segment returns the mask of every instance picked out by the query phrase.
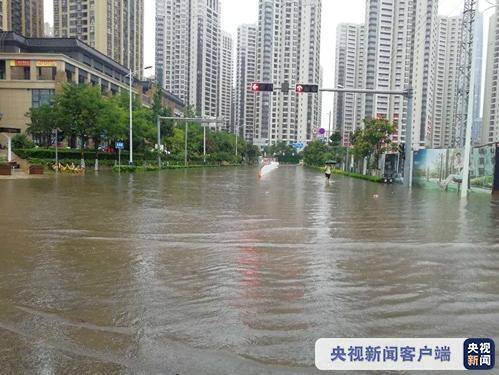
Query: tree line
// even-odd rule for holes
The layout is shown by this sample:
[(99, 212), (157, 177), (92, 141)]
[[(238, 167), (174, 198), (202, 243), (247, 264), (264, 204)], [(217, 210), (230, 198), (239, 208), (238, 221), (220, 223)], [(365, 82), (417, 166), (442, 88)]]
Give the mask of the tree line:
[[(84, 150), (93, 149), (96, 153), (102, 145), (114, 146), (116, 141), (124, 141), (128, 150), (129, 134), (129, 96), (126, 91), (112, 96), (102, 95), (100, 87), (88, 85), (65, 84), (55, 94), (49, 103), (32, 109), (25, 115), (31, 120), (26, 131), (40, 147), (52, 147), (56, 141), (54, 135), (57, 128), (59, 135), (58, 143), (66, 138), (69, 148), (79, 148), (83, 157)], [(151, 108), (144, 107), (135, 96), (132, 102), (133, 130), (133, 148), (139, 152), (153, 152), (157, 141), (157, 116), (172, 117), (171, 109), (161, 105), (161, 94), (159, 90), (155, 93)], [(241, 138), (237, 140), (237, 156), (235, 152), (236, 146), (236, 135), (223, 131), (213, 131), (207, 129), (206, 148), (209, 162), (240, 162), (244, 159), (253, 161), (258, 155), (258, 149)], [(160, 123), (162, 143), (170, 153), (169, 158), (173, 160), (184, 160), (185, 131), (184, 123), (175, 124), (175, 120), (167, 120)], [(188, 123), (188, 160), (199, 161), (203, 159), (203, 128), (200, 124)], [(196, 117), (192, 108), (186, 108), (184, 117)]]

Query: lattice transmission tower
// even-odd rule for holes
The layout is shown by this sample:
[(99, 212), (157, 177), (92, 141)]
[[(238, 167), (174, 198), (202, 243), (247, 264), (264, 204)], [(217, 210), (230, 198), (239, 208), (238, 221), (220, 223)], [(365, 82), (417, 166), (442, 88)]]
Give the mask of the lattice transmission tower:
[(458, 56), (459, 60), (456, 105), (456, 115), (454, 127), (452, 134), (452, 146), (457, 147), (463, 147), (465, 142), (465, 137), (468, 109), (468, 101), (474, 99), (469, 97), (471, 79), (472, 71), (473, 53), (474, 35), (474, 31), (478, 0), (464, 0), (464, 7), (463, 12), (459, 51)]

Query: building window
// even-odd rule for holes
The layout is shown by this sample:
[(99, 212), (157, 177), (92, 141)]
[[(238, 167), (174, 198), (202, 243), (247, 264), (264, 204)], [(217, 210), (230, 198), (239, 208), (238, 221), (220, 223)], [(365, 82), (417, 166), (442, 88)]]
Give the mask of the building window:
[(11, 79), (14, 80), (29, 80), (30, 78), (30, 67), (14, 66), (12, 67), (11, 68)]
[(40, 80), (55, 80), (56, 72), (56, 67), (38, 67), (37, 70), (37, 79)]
[(32, 108), (37, 108), (45, 104), (49, 104), (51, 99), (54, 94), (55, 90), (45, 89), (33, 89), (32, 92)]
[(6, 79), (6, 61), (4, 60), (0, 60), (0, 80), (2, 80)]
[(85, 72), (80, 72), (78, 78), (78, 83), (81, 84), (85, 84), (87, 81), (87, 73)]

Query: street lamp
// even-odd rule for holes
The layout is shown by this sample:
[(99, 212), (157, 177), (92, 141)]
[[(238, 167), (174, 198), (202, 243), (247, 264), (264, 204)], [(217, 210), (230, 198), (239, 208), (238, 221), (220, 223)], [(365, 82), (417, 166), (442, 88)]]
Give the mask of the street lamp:
[[(125, 77), (129, 77), (129, 164), (133, 166), (133, 133), (132, 126), (133, 128), (132, 101), (132, 91), (133, 75), (137, 73), (139, 71), (132, 71), (130, 67), (129, 70), (129, 74)], [(143, 69), (146, 70), (152, 68), (152, 66), (148, 66)]]

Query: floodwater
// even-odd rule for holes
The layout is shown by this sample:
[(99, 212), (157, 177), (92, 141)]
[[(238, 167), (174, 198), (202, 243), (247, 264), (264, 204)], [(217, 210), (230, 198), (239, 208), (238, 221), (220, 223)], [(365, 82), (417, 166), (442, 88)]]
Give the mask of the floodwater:
[(255, 168), (196, 169), (135, 174), (90, 173), (84, 177), (61, 176), (49, 179), (0, 181), (0, 373), (59, 374), (71, 373), (214, 374), (314, 374), (314, 342), (323, 337), (499, 337), (499, 209), (486, 194), (473, 195), (464, 203), (453, 193), (413, 190), (338, 177), (328, 186), (320, 173), (302, 168), (284, 166), (259, 180)]

